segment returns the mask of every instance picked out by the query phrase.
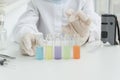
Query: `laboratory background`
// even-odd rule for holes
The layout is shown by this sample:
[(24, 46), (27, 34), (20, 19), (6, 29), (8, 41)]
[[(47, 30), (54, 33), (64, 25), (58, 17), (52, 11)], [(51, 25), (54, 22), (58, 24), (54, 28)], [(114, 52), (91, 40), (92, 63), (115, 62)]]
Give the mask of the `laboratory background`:
[[(28, 4), (29, 0), (0, 0), (0, 6), (1, 6), (3, 7), (6, 14), (5, 17), (6, 15), (5, 26), (6, 30), (7, 28), (7, 32), (8, 36), (12, 33), (13, 28), (14, 28), (16, 23), (21, 15), (25, 12), (27, 6), (27, 2)], [(119, 6), (120, 0), (114, 0), (116, 1), (112, 0), (94, 0), (95, 5), (95, 9), (96, 11), (99, 15), (109, 13), (109, 14), (113, 14), (117, 15), (119, 23), (120, 23), (120, 4)]]
[[(35, 57), (22, 56), (20, 53), (19, 48), (19, 46), (15, 43), (10, 42), (12, 41), (13, 34), (12, 34), (18, 20), (22, 14), (26, 11), (27, 5), (30, 0), (0, 0), (0, 11), (3, 12), (4, 10), (5, 14), (4, 27), (0, 27), (0, 44), (0, 48), (5, 47), (5, 51), (0, 49), (0, 80), (120, 80), (120, 45), (115, 45), (114, 39), (116, 39), (117, 40), (114, 34), (115, 32), (118, 39), (119, 37), (117, 31), (119, 30), (115, 30), (116, 32), (112, 31), (107, 28), (102, 28), (103, 32), (103, 41), (107, 41), (111, 43), (112, 45), (108, 43), (104, 44), (99, 41), (97, 42), (90, 43), (82, 47), (80, 47), (80, 59), (76, 60), (71, 60), (73, 59), (67, 60), (63, 60), (65, 59), (59, 60), (53, 60), (49, 61), (45, 60), (40, 61), (33, 58)], [(101, 16), (104, 15), (109, 14), (116, 15), (118, 21), (118, 25), (116, 24), (117, 20), (116, 22), (115, 20), (115, 25), (120, 26), (120, 0), (94, 0), (95, 11)], [(104, 22), (105, 19), (101, 18), (104, 21), (100, 24), (104, 25), (100, 27), (103, 27), (108, 23)], [(114, 19), (108, 18), (107, 21), (116, 19), (114, 16)], [(115, 29), (119, 29), (118, 28), (119, 27), (113, 26), (116, 27)], [(109, 38), (104, 38), (108, 35)], [(4, 43), (8, 43), (6, 44), (4, 46)], [(114, 22), (112, 23), (109, 24), (114, 24)]]

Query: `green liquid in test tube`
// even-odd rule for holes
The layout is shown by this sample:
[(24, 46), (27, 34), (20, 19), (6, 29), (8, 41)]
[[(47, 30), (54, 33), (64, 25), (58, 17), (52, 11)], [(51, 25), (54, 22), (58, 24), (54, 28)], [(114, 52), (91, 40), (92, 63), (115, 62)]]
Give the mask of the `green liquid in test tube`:
[(70, 59), (71, 57), (71, 46), (63, 46), (63, 59)]
[(64, 37), (63, 46), (62, 52), (63, 56), (62, 54), (63, 59), (70, 59), (71, 57), (71, 48), (72, 50), (70, 43), (70, 39), (68, 35), (67, 35)]

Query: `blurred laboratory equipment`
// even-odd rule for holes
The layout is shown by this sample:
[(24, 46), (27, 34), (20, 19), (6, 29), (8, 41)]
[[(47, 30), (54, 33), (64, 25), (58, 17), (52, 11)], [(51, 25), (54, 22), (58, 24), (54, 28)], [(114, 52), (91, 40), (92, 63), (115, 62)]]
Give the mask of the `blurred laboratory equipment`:
[(7, 64), (9, 63), (7, 62), (11, 62), (9, 61), (17, 58), (15, 57), (14, 57), (7, 55), (3, 54), (0, 54), (0, 65), (3, 66)]
[(3, 10), (0, 10), (0, 50), (2, 50), (6, 49), (7, 41), (7, 31), (4, 27), (4, 25), (5, 19), (4, 21), (5, 17), (5, 14)]
[(101, 34), (101, 39), (104, 43), (108, 42), (112, 45), (116, 45), (120, 44), (120, 31), (117, 17), (116, 15), (107, 14), (103, 14), (105, 15), (102, 15), (102, 21)]

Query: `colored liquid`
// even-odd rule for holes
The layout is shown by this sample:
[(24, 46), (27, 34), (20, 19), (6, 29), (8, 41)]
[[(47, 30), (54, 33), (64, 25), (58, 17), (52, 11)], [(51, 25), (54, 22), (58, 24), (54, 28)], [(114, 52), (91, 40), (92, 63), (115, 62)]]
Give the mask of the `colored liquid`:
[(76, 45), (74, 46), (73, 47), (73, 58), (76, 59), (80, 59), (80, 46)]
[(44, 53), (43, 48), (44, 47), (38, 46), (40, 47), (36, 47), (36, 59), (39, 60), (43, 60)]
[(70, 59), (71, 57), (71, 46), (64, 46), (63, 49), (63, 59)]
[(55, 58), (56, 59), (61, 59), (62, 53), (62, 51), (61, 46), (55, 46), (54, 51), (55, 56), (54, 54)]
[(45, 59), (50, 60), (48, 59), (53, 59), (53, 46), (46, 46), (45, 49)]

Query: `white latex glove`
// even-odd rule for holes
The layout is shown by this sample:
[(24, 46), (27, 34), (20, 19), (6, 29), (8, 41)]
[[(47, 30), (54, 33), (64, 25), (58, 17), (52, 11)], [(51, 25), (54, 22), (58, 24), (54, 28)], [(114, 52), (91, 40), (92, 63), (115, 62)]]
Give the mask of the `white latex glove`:
[(22, 54), (28, 56), (34, 56), (35, 54), (35, 47), (40, 44), (40, 42), (37, 36), (37, 35), (30, 33), (26, 33), (21, 39), (20, 47), (21, 49)]
[(83, 11), (75, 12), (74, 11), (70, 9), (70, 11), (69, 9), (66, 13), (68, 17), (68, 25), (64, 26), (63, 29), (63, 33), (66, 33), (71, 35), (78, 34), (79, 34), (81, 38), (87, 37), (89, 34), (89, 29), (91, 24), (91, 20)]

